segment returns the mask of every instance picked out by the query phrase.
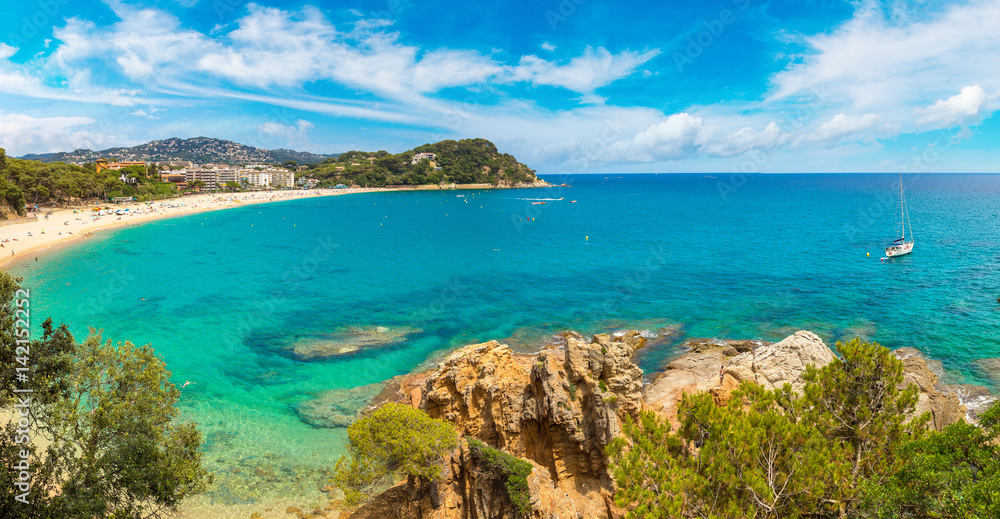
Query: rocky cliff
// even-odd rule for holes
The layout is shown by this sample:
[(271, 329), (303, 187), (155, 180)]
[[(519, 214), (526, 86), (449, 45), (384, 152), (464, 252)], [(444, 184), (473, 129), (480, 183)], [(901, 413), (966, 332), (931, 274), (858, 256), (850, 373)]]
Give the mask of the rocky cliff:
[[(730, 392), (743, 381), (753, 381), (768, 389), (778, 388), (788, 382), (795, 391), (801, 391), (805, 384), (801, 376), (810, 364), (821, 367), (833, 361), (837, 357), (821, 338), (808, 331), (799, 331), (777, 343), (771, 344), (753, 341), (725, 341), (697, 339), (684, 343), (688, 351), (670, 363), (654, 382), (644, 389), (645, 404), (661, 413), (676, 427), (677, 406), (683, 393), (710, 392), (720, 405), (727, 400)], [(947, 386), (940, 381), (940, 363), (929, 362), (914, 348), (901, 348), (894, 353), (904, 362), (904, 386), (913, 383), (919, 390), (916, 414), (927, 412), (931, 414), (930, 426), (937, 430), (966, 417), (969, 411), (960, 398), (977, 402), (990, 402), (987, 389), (976, 386)], [(720, 367), (723, 375), (720, 381)]]
[[(390, 380), (378, 400), (393, 400), (421, 407), (432, 417), (448, 420), (463, 435), (530, 462), (528, 481), (530, 503), (524, 517), (554, 519), (623, 517), (623, 511), (614, 507), (604, 448), (619, 434), (625, 415), (635, 416), (643, 407), (658, 411), (676, 425), (677, 406), (683, 393), (709, 391), (721, 405), (741, 381), (754, 381), (769, 389), (788, 383), (799, 392), (804, 385), (802, 375), (809, 365), (820, 367), (836, 360), (834, 352), (814, 333), (801, 330), (779, 342), (697, 339), (685, 342), (686, 353), (671, 362), (653, 383), (643, 388), (642, 372), (632, 361), (633, 353), (647, 343), (636, 331), (594, 336), (589, 339), (568, 332), (536, 355), (517, 355), (507, 346), (494, 341), (460, 348), (441, 362), (435, 371)], [(517, 514), (506, 499), (505, 487), (487, 474), (466, 443), (446, 460), (445, 480), (434, 485), (400, 484), (351, 515), (356, 518), (439, 519), (514, 519)], [(985, 389), (942, 385), (933, 361), (927, 361), (915, 350), (904, 348), (895, 353), (904, 361), (905, 384), (915, 383), (921, 391), (917, 412), (931, 412), (933, 428), (939, 429), (964, 417), (966, 410), (958, 396)]]
[[(534, 468), (528, 481), (532, 488), (531, 517), (576, 517), (599, 518), (617, 515), (610, 498), (612, 489), (603, 448), (620, 433), (623, 416), (636, 415), (642, 407), (642, 372), (631, 360), (633, 352), (645, 344), (645, 339), (636, 332), (619, 332), (613, 335), (597, 335), (589, 340), (574, 334), (565, 335), (566, 340), (535, 355), (514, 355), (508, 347), (495, 341), (467, 346), (446, 357), (426, 379), (420, 393), (420, 405), (430, 416), (454, 422), (459, 433), (531, 462)], [(508, 517), (509, 510), (497, 506), (495, 491), (479, 477), (473, 461), (464, 448), (449, 460), (449, 476), (437, 489), (402, 486), (392, 492), (399, 499), (405, 491), (412, 506), (392, 506), (380, 496), (380, 504), (363, 509), (391, 511), (399, 518), (479, 519)], [(415, 402), (413, 385), (401, 379), (391, 385), (399, 389), (395, 395), (384, 393), (383, 398)], [(354, 517), (376, 517), (368, 514), (360, 509)]]

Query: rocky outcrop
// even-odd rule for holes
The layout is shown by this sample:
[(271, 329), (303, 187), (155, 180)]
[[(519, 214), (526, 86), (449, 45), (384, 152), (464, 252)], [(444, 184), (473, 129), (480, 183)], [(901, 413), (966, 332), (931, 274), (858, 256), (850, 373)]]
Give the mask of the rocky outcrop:
[(313, 337), (300, 339), (293, 344), (291, 348), (296, 357), (303, 360), (312, 360), (360, 353), (367, 350), (383, 348), (404, 342), (410, 335), (421, 332), (420, 330), (407, 327), (394, 328), (380, 327), (346, 327), (321, 337)]
[[(799, 331), (777, 343), (768, 344), (745, 341), (724, 341), (697, 339), (684, 344), (690, 349), (679, 358), (671, 362), (652, 384), (645, 389), (645, 402), (677, 427), (677, 407), (683, 393), (710, 392), (719, 404), (726, 402), (730, 392), (743, 381), (753, 381), (768, 389), (776, 389), (788, 382), (795, 391), (801, 392), (804, 386), (802, 375), (810, 364), (818, 368), (835, 361), (836, 356), (820, 337), (809, 331)], [(991, 401), (987, 389), (977, 386), (949, 386), (941, 383), (939, 376), (941, 372), (940, 362), (925, 359), (917, 349), (901, 348), (893, 352), (903, 361), (904, 375), (903, 387), (913, 382), (919, 390), (916, 414), (927, 412), (931, 414), (931, 427), (938, 430), (986, 407), (981, 403)], [(722, 381), (718, 374), (724, 365)], [(975, 403), (973, 408), (967, 408), (970, 403)]]
[[(642, 371), (631, 361), (634, 352), (648, 343), (640, 333), (632, 331), (586, 338), (574, 333), (557, 334), (537, 355), (515, 355), (508, 346), (494, 341), (460, 348), (443, 360), (433, 372), (398, 377), (388, 382), (378, 399), (408, 403), (424, 409), (430, 416), (452, 422), (460, 435), (475, 438), (493, 447), (532, 463), (530, 518), (620, 518), (611, 498), (613, 489), (603, 449), (620, 434), (623, 418), (652, 407), (677, 425), (677, 405), (683, 393), (708, 392), (722, 405), (741, 381), (753, 381), (771, 390), (787, 383), (800, 392), (804, 386), (802, 376), (808, 366), (823, 367), (837, 358), (820, 337), (809, 331), (798, 331), (776, 344), (761, 341), (696, 339), (685, 342), (686, 353), (671, 362), (653, 383), (643, 388)], [(444, 482), (435, 484), (407, 482), (383, 494), (351, 516), (356, 518), (441, 519), (514, 519), (514, 514), (496, 481), (484, 476), (465, 444), (448, 459)], [(938, 429), (965, 415), (959, 399), (962, 389), (941, 384), (932, 362), (928, 363), (912, 349), (897, 350), (904, 363), (906, 382), (920, 387), (920, 411), (929, 410)]]
[(726, 377), (720, 381), (720, 367), (729, 363), (731, 358), (769, 344), (761, 341), (702, 339), (690, 339), (682, 345), (686, 352), (668, 364), (660, 375), (644, 389), (644, 400), (646, 405), (660, 413), (676, 428), (678, 424), (677, 419), (677, 407), (684, 393), (692, 394), (700, 392), (708, 392), (713, 394), (717, 402), (721, 403), (738, 384), (732, 376)]
[[(532, 462), (535, 467), (531, 478), (533, 506), (538, 502), (539, 517), (576, 517), (599, 518), (612, 516), (611, 485), (604, 449), (620, 432), (624, 415), (636, 415), (642, 407), (642, 372), (631, 360), (633, 353), (647, 342), (638, 332), (596, 335), (589, 340), (568, 333), (536, 355), (514, 355), (509, 347), (495, 341), (463, 347), (445, 358), (434, 372), (426, 376), (419, 404), (430, 416), (454, 422), (460, 435), (477, 438), (490, 446)], [(390, 517), (507, 518), (478, 481), (464, 451), (451, 461), (451, 471), (442, 488), (453, 488), (438, 500), (440, 507), (420, 508), (421, 515), (402, 515)], [(396, 392), (383, 392), (382, 399), (414, 401), (413, 376), (395, 381)], [(436, 515), (440, 509), (452, 510), (444, 515)], [(420, 503), (424, 497), (407, 496)]]
[(974, 421), (977, 415), (989, 408), (995, 399), (986, 387), (967, 384), (958, 384), (950, 385), (942, 382), (943, 368), (941, 361), (927, 358), (916, 348), (905, 347), (894, 350), (894, 354), (903, 361), (904, 369), (904, 385), (913, 384), (919, 388), (918, 401), (915, 414), (930, 413), (931, 419), (929, 426), (940, 431), (946, 426), (961, 420)]
[(835, 354), (818, 336), (809, 331), (799, 331), (779, 342), (750, 350), (732, 358), (725, 370), (726, 374), (732, 376), (738, 383), (747, 380), (755, 382), (769, 390), (780, 388), (786, 383), (790, 383), (794, 391), (801, 392), (804, 382), (801, 377), (809, 365), (819, 368), (835, 360)]
[(420, 484), (410, 481), (396, 485), (353, 513), (350, 519), (577, 519), (581, 517), (594, 517), (579, 514), (576, 505), (567, 493), (557, 488), (546, 469), (534, 463), (532, 472), (527, 478), (530, 500), (527, 512), (521, 516), (511, 504), (503, 484), (483, 472), (472, 455), (467, 444), (463, 443), (459, 450), (445, 462), (445, 470), (443, 482), (436, 485), (426, 483)]

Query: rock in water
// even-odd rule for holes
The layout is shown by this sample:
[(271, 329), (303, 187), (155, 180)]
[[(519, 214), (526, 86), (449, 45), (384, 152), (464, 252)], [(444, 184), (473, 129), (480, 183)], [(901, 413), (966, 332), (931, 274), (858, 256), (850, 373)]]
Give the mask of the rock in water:
[(291, 346), (296, 357), (305, 360), (310, 360), (354, 354), (368, 350), (383, 348), (404, 342), (411, 335), (422, 330), (406, 327), (392, 328), (380, 327), (349, 327), (337, 330), (325, 336), (300, 339)]
[(294, 409), (300, 420), (314, 427), (327, 428), (347, 427), (357, 419), (360, 411), (367, 406), (372, 399), (381, 392), (385, 384), (374, 384), (345, 389), (338, 389), (327, 391), (313, 398), (294, 405)]

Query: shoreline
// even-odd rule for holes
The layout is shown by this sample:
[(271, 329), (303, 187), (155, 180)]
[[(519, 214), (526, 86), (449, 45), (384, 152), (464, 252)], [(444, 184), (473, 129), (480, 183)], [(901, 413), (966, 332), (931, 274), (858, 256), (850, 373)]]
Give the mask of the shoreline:
[[(129, 208), (133, 214), (125, 215), (107, 215), (93, 219), (87, 205), (75, 210), (70, 208), (54, 210), (47, 220), (43, 219), (0, 227), (0, 270), (7, 270), (16, 264), (26, 262), (44, 252), (51, 252), (92, 237), (96, 232), (146, 223), (163, 219), (243, 206), (299, 199), (376, 192), (452, 190), (512, 189), (551, 187), (547, 184), (537, 184), (505, 187), (475, 184), (447, 186), (417, 186), (374, 188), (320, 189), (217, 194), (207, 193), (149, 202), (133, 202), (125, 204), (98, 204), (113, 209)], [(144, 214), (134, 214), (136, 209), (144, 209)]]

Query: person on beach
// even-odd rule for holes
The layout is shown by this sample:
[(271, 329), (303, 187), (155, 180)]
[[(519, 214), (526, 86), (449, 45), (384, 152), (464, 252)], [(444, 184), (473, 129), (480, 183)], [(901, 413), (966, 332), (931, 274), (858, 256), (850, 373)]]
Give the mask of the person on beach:
[(723, 381), (725, 365), (721, 365), (719, 374), (720, 380), (720, 385), (721, 385)]

